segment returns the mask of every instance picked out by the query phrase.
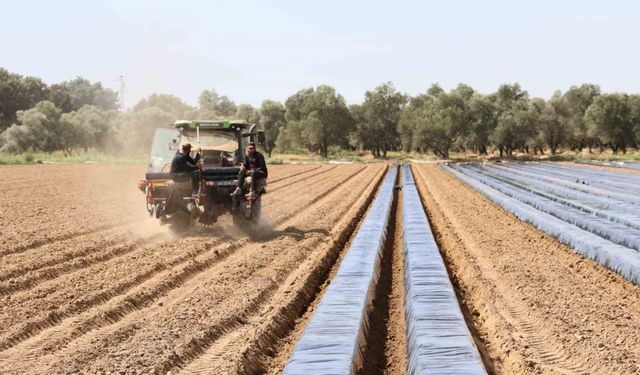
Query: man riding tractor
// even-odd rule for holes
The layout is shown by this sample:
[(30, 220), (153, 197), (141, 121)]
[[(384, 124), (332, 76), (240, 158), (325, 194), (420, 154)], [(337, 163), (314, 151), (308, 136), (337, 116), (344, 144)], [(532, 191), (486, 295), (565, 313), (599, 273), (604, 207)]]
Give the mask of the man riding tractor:
[(251, 194), (252, 198), (255, 198), (257, 194), (257, 185), (259, 182), (266, 183), (266, 179), (268, 176), (268, 172), (264, 156), (260, 152), (256, 151), (256, 146), (254, 142), (249, 142), (246, 149), (245, 163), (240, 164), (240, 169), (237, 186), (235, 190), (231, 195), (233, 197), (240, 197), (243, 193), (243, 188), (247, 174), (251, 174), (251, 184), (249, 194)]
[[(190, 157), (191, 147), (190, 143), (182, 145), (181, 150), (176, 153), (171, 163), (170, 172), (172, 179), (174, 183), (169, 191), (169, 195), (162, 210), (158, 211), (155, 215), (160, 216), (170, 214), (181, 208), (183, 204), (183, 197), (186, 196), (198, 194), (200, 183), (200, 172), (202, 168), (202, 164), (200, 160), (201, 156), (201, 151), (199, 147), (195, 158)], [(197, 210), (189, 210), (187, 211), (200, 212)]]

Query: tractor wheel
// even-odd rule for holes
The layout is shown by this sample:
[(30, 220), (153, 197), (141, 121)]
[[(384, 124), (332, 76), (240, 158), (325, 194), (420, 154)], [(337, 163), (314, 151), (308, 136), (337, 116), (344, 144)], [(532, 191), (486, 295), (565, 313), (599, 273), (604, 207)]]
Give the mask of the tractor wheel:
[(240, 209), (238, 209), (234, 211), (232, 215), (233, 224), (236, 226), (242, 227), (243, 225), (246, 221)]
[(251, 218), (250, 218), (253, 223), (257, 223), (260, 219), (261, 215), (261, 196), (259, 195), (255, 201), (253, 203), (251, 209)]

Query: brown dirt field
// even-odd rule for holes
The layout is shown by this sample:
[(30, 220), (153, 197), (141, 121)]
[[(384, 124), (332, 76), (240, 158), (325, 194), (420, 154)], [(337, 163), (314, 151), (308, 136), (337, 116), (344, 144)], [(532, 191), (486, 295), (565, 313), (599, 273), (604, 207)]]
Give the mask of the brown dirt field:
[(438, 167), (425, 165), (413, 167), (417, 174), (417, 183), (432, 226), (463, 306), (470, 314), (469, 318), (481, 340), (490, 372), (501, 374), (640, 374), (640, 288), (592, 261), (583, 258), (568, 248), (493, 204), (478, 193)]
[(28, 207), (5, 194), (0, 198), (2, 229), (0, 276), (0, 373), (41, 373), (164, 372), (171, 371), (227, 373), (263, 371), (264, 360), (254, 360), (256, 347), (269, 357), (273, 336), (285, 335), (289, 319), (294, 319), (314, 282), (321, 283), (321, 269), (339, 252), (366, 208), (384, 171), (384, 165), (310, 166), (273, 166), (270, 170), (269, 192), (264, 199), (264, 212), (269, 218), (259, 239), (250, 239), (223, 219), (213, 228), (195, 228), (178, 236), (146, 216), (142, 195), (134, 186), (145, 170), (139, 166), (77, 166), (37, 166), (0, 168), (0, 187), (11, 191), (16, 185), (25, 186), (33, 198)]

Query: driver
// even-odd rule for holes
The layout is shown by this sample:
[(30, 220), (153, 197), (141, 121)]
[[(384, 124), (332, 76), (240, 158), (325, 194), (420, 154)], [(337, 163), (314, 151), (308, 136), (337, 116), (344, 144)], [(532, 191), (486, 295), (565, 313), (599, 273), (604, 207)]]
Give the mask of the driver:
[(256, 184), (258, 179), (267, 178), (268, 176), (268, 172), (264, 156), (256, 150), (256, 146), (254, 142), (249, 142), (247, 146), (245, 160), (243, 164), (240, 164), (240, 169), (237, 187), (231, 196), (236, 197), (242, 195), (242, 188), (248, 170), (252, 171), (251, 186), (251, 194), (256, 195)]
[(199, 170), (202, 166), (200, 162), (200, 148), (194, 160), (190, 155), (191, 145), (187, 143), (182, 146), (180, 151), (176, 153), (172, 161), (170, 171), (172, 179), (174, 183), (169, 190), (169, 194), (164, 204), (156, 213), (156, 217), (160, 217), (164, 215), (171, 214), (181, 207), (182, 199), (185, 195), (197, 193), (199, 189), (199, 185), (200, 175)]
[(171, 163), (171, 167), (170, 172), (173, 180), (177, 183), (191, 181), (193, 194), (197, 194), (199, 189), (200, 181), (200, 175), (199, 171), (202, 167), (202, 163), (200, 163), (201, 153), (200, 146), (194, 159), (190, 155), (192, 144), (187, 143), (182, 146), (180, 151), (176, 153)]

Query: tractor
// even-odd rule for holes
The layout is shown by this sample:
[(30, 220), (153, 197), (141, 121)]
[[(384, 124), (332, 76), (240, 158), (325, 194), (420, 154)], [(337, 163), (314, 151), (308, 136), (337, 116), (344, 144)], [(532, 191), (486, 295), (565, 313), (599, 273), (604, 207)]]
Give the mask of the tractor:
[[(147, 210), (150, 216), (155, 217), (162, 222), (168, 222), (175, 215), (187, 216), (193, 221), (197, 218), (202, 225), (213, 225), (222, 214), (232, 213), (234, 225), (244, 225), (258, 222), (261, 214), (261, 197), (266, 191), (266, 179), (257, 182), (255, 195), (250, 191), (251, 175), (247, 175), (241, 196), (231, 197), (238, 183), (239, 165), (244, 162), (245, 146), (249, 141), (264, 146), (265, 140), (264, 132), (256, 130), (256, 126), (242, 121), (199, 121), (181, 120), (174, 122), (174, 129), (162, 128), (156, 129), (147, 171), (144, 179), (139, 182), (138, 187), (145, 195)], [(203, 166), (199, 173), (199, 189), (196, 193), (189, 189), (179, 188), (180, 184), (175, 182), (170, 172), (171, 161), (182, 145), (188, 143), (201, 148), (201, 159)], [(164, 209), (170, 196), (174, 205), (177, 197), (178, 211), (169, 213)]]

